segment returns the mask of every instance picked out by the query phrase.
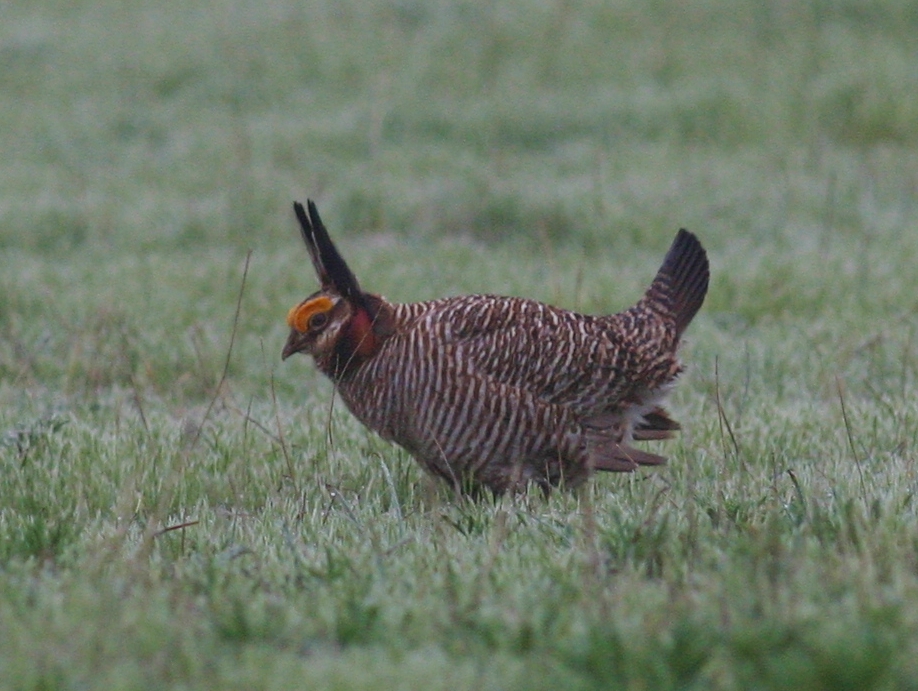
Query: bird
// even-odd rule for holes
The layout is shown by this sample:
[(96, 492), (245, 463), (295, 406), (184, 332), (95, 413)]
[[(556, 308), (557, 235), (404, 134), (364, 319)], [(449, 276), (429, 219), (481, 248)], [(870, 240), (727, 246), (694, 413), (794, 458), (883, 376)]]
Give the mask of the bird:
[(281, 353), (282, 361), (297, 353), (309, 353), (353, 415), (369, 429), (406, 450), (422, 467), (464, 496), (523, 492), (533, 484), (548, 495), (555, 487), (576, 488), (597, 471), (624, 472), (665, 463), (667, 458), (632, 446), (634, 441), (671, 439), (680, 427), (663, 405), (683, 368), (677, 353), (684, 332), (704, 302), (709, 282), (709, 261), (699, 238), (684, 229), (679, 230), (649, 288), (633, 307), (612, 315), (582, 314), (526, 298), (482, 294), (454, 296), (420, 302), (396, 303), (364, 290), (330, 238), (313, 200), (305, 206), (295, 201), (294, 212), (321, 287), (287, 312), (289, 335)]

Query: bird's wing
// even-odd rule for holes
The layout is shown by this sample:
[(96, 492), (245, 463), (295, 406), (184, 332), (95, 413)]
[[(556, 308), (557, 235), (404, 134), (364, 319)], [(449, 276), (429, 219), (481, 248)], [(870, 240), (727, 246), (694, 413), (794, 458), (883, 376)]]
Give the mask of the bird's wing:
[[(467, 371), (476, 372), (500, 382), (526, 391), (550, 404), (566, 406), (583, 418), (595, 413), (612, 411), (620, 406), (636, 402), (627, 400), (634, 392), (654, 386), (674, 364), (673, 352), (659, 352), (629, 336), (628, 330), (617, 328), (613, 318), (597, 318), (574, 313), (529, 300), (488, 296), (469, 296), (452, 300), (436, 311), (424, 328), (433, 328), (440, 334), (442, 342), (452, 345)], [(654, 326), (650, 324), (629, 330), (645, 332)]]

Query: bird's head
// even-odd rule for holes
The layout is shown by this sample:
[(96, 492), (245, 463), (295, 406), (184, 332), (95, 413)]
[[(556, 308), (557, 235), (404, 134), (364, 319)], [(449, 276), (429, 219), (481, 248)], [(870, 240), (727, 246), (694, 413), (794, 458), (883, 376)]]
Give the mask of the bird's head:
[(290, 310), (286, 321), (291, 330), (282, 353), (282, 360), (299, 351), (312, 354), (321, 370), (334, 378), (338, 378), (376, 353), (383, 343), (394, 331), (394, 317), (391, 306), (382, 298), (362, 291), (354, 275), (333, 244), (320, 218), (315, 203), (307, 201), (308, 212), (300, 203), (294, 203), (294, 211), (300, 224), (302, 235), (322, 287)]

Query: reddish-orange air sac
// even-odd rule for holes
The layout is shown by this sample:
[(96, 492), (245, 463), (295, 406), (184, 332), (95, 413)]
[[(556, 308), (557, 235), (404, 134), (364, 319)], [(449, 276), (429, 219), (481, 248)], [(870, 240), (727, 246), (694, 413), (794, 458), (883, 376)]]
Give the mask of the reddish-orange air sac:
[(354, 353), (362, 358), (367, 358), (374, 354), (378, 345), (377, 338), (373, 330), (373, 325), (369, 315), (365, 309), (359, 309), (352, 319), (348, 327), (348, 338), (354, 349)]

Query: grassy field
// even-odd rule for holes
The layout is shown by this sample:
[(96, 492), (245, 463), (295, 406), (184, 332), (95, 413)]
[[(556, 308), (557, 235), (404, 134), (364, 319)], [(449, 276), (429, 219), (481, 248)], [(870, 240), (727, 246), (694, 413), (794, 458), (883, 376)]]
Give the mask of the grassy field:
[[(918, 689), (918, 54), (918, 5), (911, 1), (758, 0), (487, 2), (432, 0), (73, 2), (11, 0), (0, 12), (0, 689), (476, 689)], [(616, 312), (640, 296), (680, 225), (697, 232), (709, 250), (713, 276), (708, 301), (689, 331), (686, 373), (673, 401), (686, 432), (665, 447), (671, 463), (658, 471), (596, 478), (583, 492), (469, 504), (426, 479), (410, 457), (358, 426), (305, 357), (280, 364), (286, 310), (317, 287), (289, 206), (311, 196), (365, 287), (401, 301), (474, 291), (523, 295), (590, 312)]]

